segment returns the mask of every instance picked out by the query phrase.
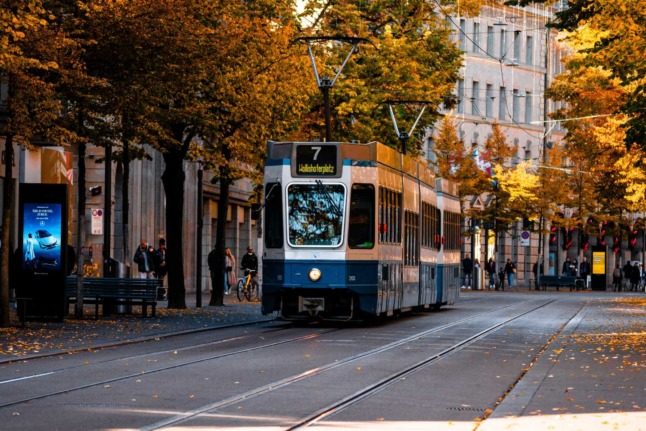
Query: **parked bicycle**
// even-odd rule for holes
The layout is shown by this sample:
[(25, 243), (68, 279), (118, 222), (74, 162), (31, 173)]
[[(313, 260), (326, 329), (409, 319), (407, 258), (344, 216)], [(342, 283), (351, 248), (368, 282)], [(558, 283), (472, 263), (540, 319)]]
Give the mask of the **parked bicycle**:
[(255, 277), (257, 271), (244, 268), (241, 268), (245, 276), (238, 280), (237, 287), (237, 296), (239, 301), (243, 301), (243, 297), (250, 301), (257, 299), (259, 289), (259, 285)]

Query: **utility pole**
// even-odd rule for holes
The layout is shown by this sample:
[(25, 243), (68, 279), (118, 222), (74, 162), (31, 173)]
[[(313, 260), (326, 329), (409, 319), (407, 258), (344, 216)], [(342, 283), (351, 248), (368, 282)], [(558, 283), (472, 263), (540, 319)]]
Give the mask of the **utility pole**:
[[(323, 96), (325, 121), (325, 138), (326, 142), (331, 142), (331, 118), (330, 95), (330, 90), (334, 85), (345, 67), (351, 56), (357, 49), (359, 43), (368, 41), (364, 38), (333, 36), (315, 36), (311, 37), (301, 37), (294, 40), (297, 42), (306, 42), (308, 51), (317, 85)], [(316, 42), (328, 42), (332, 41), (350, 44), (351, 48), (342, 64), (333, 78), (326, 76), (320, 76), (312, 48), (312, 44)]]
[[(547, 90), (549, 83), (549, 56), (550, 34), (550, 30), (546, 22), (545, 31), (545, 55), (544, 59), (545, 67), (544, 79), (543, 98), (544, 107), (543, 114), (543, 121), (544, 127), (542, 143), (542, 163), (545, 167), (547, 163), (548, 134), (549, 132), (547, 118), (549, 113), (548, 104)], [(545, 231), (545, 221), (544, 207), (541, 211), (539, 222), (539, 234), (537, 264), (537, 272), (536, 289), (540, 289), (540, 279), (543, 274), (542, 273), (541, 268), (545, 268), (544, 262), (545, 248), (544, 229)]]

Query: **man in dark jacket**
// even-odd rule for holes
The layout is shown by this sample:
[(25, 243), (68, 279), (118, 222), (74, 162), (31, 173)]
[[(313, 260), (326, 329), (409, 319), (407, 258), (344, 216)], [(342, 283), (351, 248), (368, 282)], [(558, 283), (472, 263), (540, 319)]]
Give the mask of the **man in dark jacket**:
[(224, 306), (223, 300), (224, 296), (223, 290), (218, 288), (216, 280), (216, 277), (224, 277), (216, 271), (218, 255), (215, 247), (209, 254), (207, 258), (208, 266), (210, 272), (211, 282), (212, 287), (211, 287), (213, 298), (213, 305), (218, 306)]
[(164, 286), (164, 279), (168, 271), (166, 259), (166, 246), (165, 239), (161, 238), (159, 241), (159, 248), (155, 252), (154, 259), (154, 263), (155, 273), (157, 277), (160, 281), (160, 286), (158, 289), (157, 300), (163, 300), (166, 295), (166, 290)]
[(467, 254), (463, 260), (462, 265), (463, 263), (464, 282), (464, 286), (467, 287), (471, 287), (472, 281), (473, 262), (470, 257), (471, 256)]
[(255, 271), (259, 270), (258, 269), (258, 259), (254, 252), (252, 246), (247, 247), (247, 253), (243, 257), (241, 262), (241, 266), (243, 269), (247, 269)]
[(136, 264), (138, 265), (139, 277), (143, 279), (152, 278), (153, 273), (155, 268), (154, 265), (154, 256), (155, 252), (153, 247), (148, 245), (147, 241), (143, 238), (140, 242), (140, 246), (138, 247), (133, 259)]

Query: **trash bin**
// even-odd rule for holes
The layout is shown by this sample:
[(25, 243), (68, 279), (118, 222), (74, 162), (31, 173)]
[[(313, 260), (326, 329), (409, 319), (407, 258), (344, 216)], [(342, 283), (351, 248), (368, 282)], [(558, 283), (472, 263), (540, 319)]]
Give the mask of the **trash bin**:
[(119, 263), (118, 261), (112, 258), (107, 258), (109, 259), (104, 260), (104, 277), (107, 277), (112, 278), (117, 277), (117, 266)]
[(585, 290), (586, 288), (584, 279), (578, 278), (575, 281), (575, 288), (577, 291), (580, 290)]

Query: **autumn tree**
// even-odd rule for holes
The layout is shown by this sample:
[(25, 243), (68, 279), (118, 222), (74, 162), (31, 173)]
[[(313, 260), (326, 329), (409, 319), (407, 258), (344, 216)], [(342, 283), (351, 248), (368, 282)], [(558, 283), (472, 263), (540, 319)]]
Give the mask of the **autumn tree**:
[[(220, 24), (214, 37), (219, 47), (218, 54), (212, 60), (217, 66), (217, 71), (211, 78), (206, 96), (214, 102), (208, 124), (204, 129), (201, 156), (206, 168), (213, 173), (212, 182), (219, 184), (218, 217), (215, 248), (218, 255), (216, 273), (224, 273), (225, 225), (228, 206), (230, 185), (239, 178), (251, 178), (256, 184), (261, 182), (266, 140), (286, 138), (296, 129), (312, 93), (316, 91), (309, 79), (307, 59), (301, 53), (298, 46), (291, 43), (297, 35), (296, 23), (290, 2), (272, 2), (265, 4), (228, 4), (220, 9)], [(224, 278), (218, 278), (214, 288), (223, 291)], [(220, 295), (211, 295), (210, 305), (219, 305)]]
[(3, 184), (2, 240), (4, 246), (0, 250), (1, 273), (0, 284), (0, 324), (5, 325), (9, 324), (9, 259), (11, 252), (11, 235), (13, 219), (14, 184), (12, 179), (14, 159), (13, 144), (29, 145), (34, 138), (45, 139), (61, 112), (61, 104), (56, 92), (56, 85), (51, 76), (56, 75), (60, 66), (56, 61), (56, 52), (62, 47), (59, 35), (50, 31), (48, 24), (49, 15), (40, 0), (8, 0), (0, 8), (0, 79), (6, 82), (8, 91), (6, 100), (0, 108), (0, 136), (4, 137), (5, 145), (5, 178)]
[[(334, 140), (381, 141), (395, 147), (400, 144), (394, 133), (384, 102), (399, 100), (415, 100), (427, 102), (427, 112), (434, 114), (445, 101), (448, 108), (454, 100), (451, 96), (461, 62), (461, 52), (449, 38), (451, 32), (441, 12), (430, 2), (416, 0), (408, 2), (360, 2), (346, 1), (332, 2), (310, 1), (307, 23), (314, 23), (303, 29), (310, 35), (340, 35), (367, 39), (359, 47), (359, 53), (352, 56), (332, 92)], [(321, 75), (333, 77), (350, 48), (343, 44), (326, 43), (314, 47)], [(417, 139), (411, 139), (409, 151), (418, 152), (421, 148), (421, 135), (437, 119), (432, 115), (425, 115), (419, 125)], [(409, 128), (417, 113), (401, 107), (397, 111), (404, 129)], [(322, 119), (320, 98), (315, 100), (309, 118)], [(321, 126), (304, 131), (309, 138), (321, 139)], [(444, 2), (448, 9), (456, 2)], [(315, 125), (315, 120), (305, 125)]]

